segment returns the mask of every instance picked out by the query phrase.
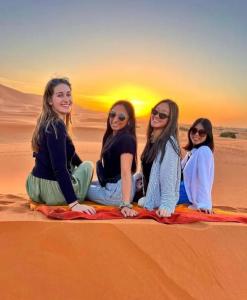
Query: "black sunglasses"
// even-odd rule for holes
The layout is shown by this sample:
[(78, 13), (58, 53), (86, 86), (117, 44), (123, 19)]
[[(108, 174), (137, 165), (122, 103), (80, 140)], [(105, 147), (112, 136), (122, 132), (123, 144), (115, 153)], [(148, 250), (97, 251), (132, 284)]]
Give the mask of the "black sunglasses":
[(194, 127), (194, 128), (191, 129), (190, 133), (193, 135), (195, 135), (197, 132), (200, 137), (205, 137), (207, 134), (205, 130), (201, 129), (198, 130), (198, 129)]
[(116, 117), (117, 116), (119, 121), (123, 121), (127, 118), (126, 117), (124, 113), (121, 113), (117, 115), (118, 114), (114, 111), (111, 111), (109, 114), (109, 118), (113, 118), (112, 119)]
[(168, 115), (164, 113), (158, 112), (158, 109), (157, 111), (154, 107), (151, 112), (154, 116), (158, 115), (160, 119), (164, 119), (169, 118), (169, 115)]

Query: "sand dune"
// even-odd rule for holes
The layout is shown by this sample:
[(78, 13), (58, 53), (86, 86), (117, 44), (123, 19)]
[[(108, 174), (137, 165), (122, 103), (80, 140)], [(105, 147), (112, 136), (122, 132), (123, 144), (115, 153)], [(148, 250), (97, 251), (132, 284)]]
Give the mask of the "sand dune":
[(27, 222), (1, 222), (0, 233), (2, 243), (0, 261), (2, 271), (0, 277), (5, 286), (1, 290), (1, 299), (130, 299), (246, 299), (246, 252), (247, 248), (246, 233), (246, 227), (239, 225), (213, 225), (201, 224), (185, 226), (167, 226), (146, 221), (76, 222)]
[[(238, 224), (213, 224), (204, 223), (188, 225), (163, 225), (151, 220), (83, 221), (64, 222), (49, 220), (39, 213), (29, 210), (27, 202), (28, 198), (25, 191), (25, 180), (33, 165), (30, 141), (36, 118), (40, 109), (41, 96), (24, 94), (0, 85), (0, 231), (1, 299), (140, 299), (245, 299), (247, 295), (246, 283), (247, 277), (247, 249), (246, 226)], [(218, 133), (223, 129), (215, 128), (216, 147), (215, 154), (216, 170), (213, 196), (215, 205), (239, 207), (246, 211), (247, 179), (247, 134), (245, 129), (240, 130), (236, 140), (220, 138)], [(98, 158), (105, 124), (105, 114), (88, 111), (75, 106), (73, 113), (73, 136), (77, 150), (83, 160), (91, 160), (95, 163)], [(146, 121), (138, 121), (138, 152), (141, 153), (145, 141)], [(186, 131), (181, 131), (181, 146), (186, 142)]]

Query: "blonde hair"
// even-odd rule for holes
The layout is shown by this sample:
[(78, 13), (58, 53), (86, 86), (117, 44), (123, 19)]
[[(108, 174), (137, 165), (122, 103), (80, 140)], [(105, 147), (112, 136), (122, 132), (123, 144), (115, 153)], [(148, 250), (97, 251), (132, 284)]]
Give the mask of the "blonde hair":
[[(57, 135), (55, 124), (55, 122), (59, 121), (60, 119), (57, 113), (55, 112), (50, 104), (52, 97), (53, 96), (55, 87), (60, 84), (66, 84), (71, 90), (71, 85), (68, 79), (64, 78), (52, 78), (47, 84), (43, 95), (43, 99), (42, 110), (40, 116), (38, 117), (36, 125), (33, 134), (31, 144), (32, 145), (32, 149), (34, 152), (38, 152), (39, 148), (41, 129), (44, 128), (47, 132), (47, 130), (50, 125), (52, 126), (54, 130), (56, 135)], [(67, 131), (69, 131), (69, 129), (71, 122), (71, 113), (70, 113), (66, 115), (65, 123)]]

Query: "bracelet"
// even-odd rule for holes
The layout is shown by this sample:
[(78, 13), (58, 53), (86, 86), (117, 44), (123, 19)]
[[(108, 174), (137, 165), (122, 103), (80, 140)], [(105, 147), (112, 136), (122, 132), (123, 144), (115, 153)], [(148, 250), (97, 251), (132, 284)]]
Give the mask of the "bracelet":
[(120, 210), (123, 208), (128, 207), (130, 209), (134, 208), (133, 207), (133, 205), (129, 203), (127, 203), (123, 201), (122, 201), (119, 206)]

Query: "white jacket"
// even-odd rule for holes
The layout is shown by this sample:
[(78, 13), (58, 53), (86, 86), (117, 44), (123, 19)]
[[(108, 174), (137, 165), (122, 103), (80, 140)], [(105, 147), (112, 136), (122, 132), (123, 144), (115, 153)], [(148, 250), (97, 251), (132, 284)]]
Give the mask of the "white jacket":
[[(208, 146), (202, 146), (197, 149), (195, 147), (191, 152), (191, 157), (188, 159), (189, 152), (182, 161), (182, 165), (184, 181), (185, 189), (188, 196), (189, 201), (192, 202), (194, 208), (199, 209), (212, 209), (212, 197), (211, 195), (214, 177), (214, 159), (213, 154), (211, 150)], [(189, 161), (186, 163), (187, 160)]]

